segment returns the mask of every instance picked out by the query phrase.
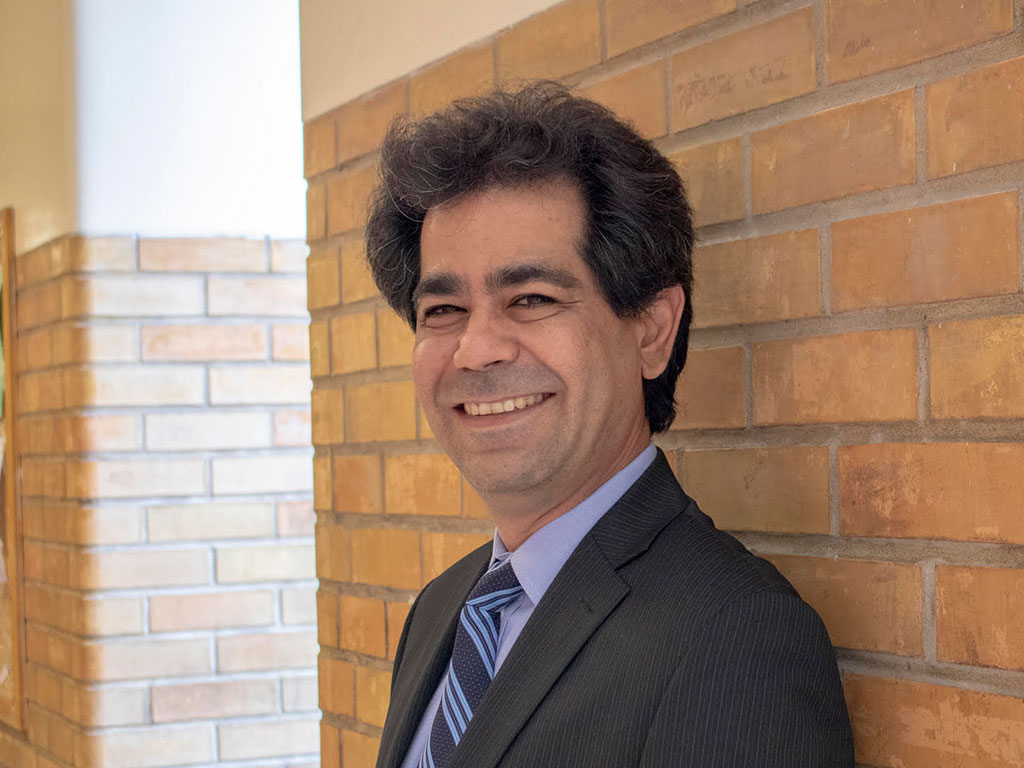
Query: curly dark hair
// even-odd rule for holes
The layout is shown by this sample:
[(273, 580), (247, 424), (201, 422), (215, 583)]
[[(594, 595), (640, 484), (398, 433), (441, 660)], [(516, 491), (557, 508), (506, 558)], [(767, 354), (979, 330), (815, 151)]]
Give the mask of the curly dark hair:
[(367, 257), (376, 284), (389, 305), (415, 329), (413, 294), (420, 277), (420, 235), (426, 212), (458, 196), (492, 186), (510, 186), (563, 177), (577, 184), (587, 208), (582, 258), (592, 271), (609, 305), (619, 317), (634, 316), (648, 307), (662, 290), (678, 283), (684, 289), (686, 304), (667, 367), (657, 378), (643, 380), (646, 417), (653, 434), (667, 430), (675, 416), (674, 385), (685, 364), (691, 318), (693, 223), (680, 176), (662, 154), (600, 104), (571, 94), (565, 87), (551, 82), (536, 82), (516, 92), (496, 92), (480, 97), (456, 101), (449, 108), (415, 123), (399, 119), (391, 127), (381, 149), (380, 180), (373, 197), (366, 231)]

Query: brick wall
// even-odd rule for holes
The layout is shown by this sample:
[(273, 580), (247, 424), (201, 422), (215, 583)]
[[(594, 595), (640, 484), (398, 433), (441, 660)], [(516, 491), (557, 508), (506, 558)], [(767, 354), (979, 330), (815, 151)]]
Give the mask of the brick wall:
[(299, 242), (227, 239), (178, 240), (66, 237), (18, 257), (16, 342), (25, 584), (27, 736), (0, 732), (0, 764), (19, 768), (210, 765), (316, 766), (315, 596), (309, 410), (308, 327), (303, 276), (306, 248)]
[(410, 384), (410, 334), (377, 298), (362, 261), (366, 195), (374, 179), (375, 150), (392, 116), (427, 112), (456, 97), (525, 78), (555, 76), (618, 111), (673, 159), (684, 175), (700, 226), (691, 358), (679, 386), (680, 418), (659, 443), (669, 451), (686, 488), (719, 523), (777, 564), (824, 617), (839, 652), (861, 765), (1006, 767), (1024, 763), (1024, 478), (1024, 302), (1021, 235), (1024, 218), (1024, 3), (892, 0), (742, 1), (570, 0), (306, 124), (314, 460), (323, 766), (372, 766), (386, 706), (390, 661), (408, 604), (423, 584), (492, 531), (482, 504), (431, 438)]

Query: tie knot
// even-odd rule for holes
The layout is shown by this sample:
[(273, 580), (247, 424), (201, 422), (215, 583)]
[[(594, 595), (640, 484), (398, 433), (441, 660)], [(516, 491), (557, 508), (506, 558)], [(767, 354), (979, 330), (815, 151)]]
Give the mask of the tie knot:
[(485, 573), (477, 583), (467, 600), (467, 606), (471, 606), (493, 613), (502, 609), (518, 597), (523, 591), (510, 562), (506, 561), (499, 566)]

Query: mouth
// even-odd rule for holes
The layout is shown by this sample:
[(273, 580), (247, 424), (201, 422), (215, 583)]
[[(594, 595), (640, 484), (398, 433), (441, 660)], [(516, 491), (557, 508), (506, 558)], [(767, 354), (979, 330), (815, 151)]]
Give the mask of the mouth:
[(537, 393), (529, 395), (520, 396), (489, 402), (464, 402), (455, 408), (473, 417), (506, 413), (528, 409), (542, 402), (550, 397), (553, 393)]

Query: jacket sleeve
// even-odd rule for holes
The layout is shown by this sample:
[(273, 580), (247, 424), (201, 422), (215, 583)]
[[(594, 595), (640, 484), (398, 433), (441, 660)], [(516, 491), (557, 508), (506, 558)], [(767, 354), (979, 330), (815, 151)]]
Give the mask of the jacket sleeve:
[(726, 606), (686, 653), (670, 679), (646, 742), (641, 768), (696, 766), (703, 768), (852, 768), (854, 764), (852, 735), (834, 651), (818, 614), (795, 595), (768, 591), (751, 594)]

